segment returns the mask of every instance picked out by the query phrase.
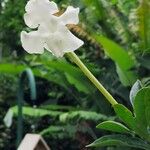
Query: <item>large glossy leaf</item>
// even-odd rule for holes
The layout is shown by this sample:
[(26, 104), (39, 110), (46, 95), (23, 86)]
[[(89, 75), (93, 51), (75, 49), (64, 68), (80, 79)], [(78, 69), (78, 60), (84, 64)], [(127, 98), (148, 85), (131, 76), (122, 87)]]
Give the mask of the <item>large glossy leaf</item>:
[(150, 5), (149, 0), (141, 0), (140, 5), (137, 11), (137, 12), (139, 19), (139, 24), (138, 22), (139, 27), (139, 31), (142, 43), (141, 46), (142, 44), (143, 51), (147, 51), (150, 52)]
[(140, 139), (135, 137), (131, 137), (123, 135), (108, 135), (104, 136), (96, 140), (91, 144), (86, 147), (97, 147), (112, 146), (125, 146), (134, 148), (138, 148), (146, 150), (149, 150), (150, 149), (150, 145), (148, 144), (144, 141)]
[(148, 133), (148, 127), (150, 124), (150, 115), (149, 111), (150, 105), (150, 88), (142, 88), (137, 94), (134, 101), (134, 107), (135, 119), (138, 131), (139, 132), (143, 134), (144, 137), (149, 136)]
[(117, 116), (131, 129), (134, 129), (135, 127), (135, 122), (132, 112), (125, 107), (125, 106), (121, 104), (117, 104), (113, 106)]
[(131, 70), (135, 67), (135, 63), (131, 56), (119, 45), (103, 36), (99, 36), (98, 35), (94, 36), (98, 43), (102, 45), (106, 53), (116, 64), (118, 74), (120, 78), (120, 79), (125, 86), (130, 85), (131, 85), (136, 81), (137, 77), (136, 74)]
[(105, 121), (101, 123), (96, 126), (97, 128), (106, 130), (120, 133), (130, 133), (130, 131), (127, 127), (122, 124), (118, 122), (112, 121)]

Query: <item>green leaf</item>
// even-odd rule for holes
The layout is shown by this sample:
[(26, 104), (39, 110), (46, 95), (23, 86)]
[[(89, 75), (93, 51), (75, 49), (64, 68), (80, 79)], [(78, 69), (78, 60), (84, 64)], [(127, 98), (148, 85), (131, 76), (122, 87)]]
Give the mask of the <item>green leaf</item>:
[(137, 80), (132, 87), (130, 91), (130, 101), (132, 105), (133, 105), (135, 97), (138, 92), (142, 87), (142, 84), (140, 80)]
[(105, 121), (96, 126), (97, 128), (106, 130), (120, 133), (130, 133), (130, 131), (127, 127), (122, 124), (118, 122), (112, 121)]
[(75, 67), (72, 65), (63, 60), (55, 61), (46, 61), (42, 60), (42, 63), (48, 68), (54, 69), (58, 71), (63, 72), (69, 83), (73, 85), (77, 88), (78, 91), (83, 92), (87, 94), (88, 94), (94, 91), (95, 89), (92, 85), (84, 75), (79, 68)]
[(116, 63), (116, 71), (122, 84), (125, 86), (128, 86), (133, 84), (135, 80), (136, 80), (134, 75), (132, 71), (128, 71), (121, 69)]
[(15, 64), (4, 63), (0, 64), (0, 72), (2, 73), (6, 73), (17, 74), (23, 71), (26, 67), (23, 65)]
[(63, 126), (51, 126), (45, 129), (40, 132), (41, 135), (49, 134), (56, 133), (58, 134), (59, 132), (63, 132), (64, 128)]
[(76, 133), (78, 128), (76, 126), (70, 125), (55, 126), (57, 125), (53, 126), (50, 126), (47, 128), (43, 130), (38, 134), (40, 134), (44, 136), (46, 136), (46, 135), (50, 138), (58, 140), (58, 138), (60, 139), (69, 138), (67, 137), (71, 138), (74, 137)]
[[(37, 118), (47, 115), (55, 118), (56, 117), (64, 113), (60, 111), (45, 110), (47, 109), (35, 108), (31, 107), (23, 106), (23, 114), (24, 116), (33, 117), (39, 117)], [(11, 126), (13, 121), (13, 117), (18, 116), (18, 106), (14, 106), (10, 108), (9, 109), (6, 114), (4, 118), (4, 122), (7, 127), (10, 127)]]
[(137, 9), (138, 21), (139, 21), (138, 24), (139, 32), (141, 40), (142, 49), (145, 51), (150, 52), (150, 5), (149, 0), (141, 0), (139, 8)]
[[(48, 80), (61, 86), (67, 88), (66, 85), (67, 84), (63, 82), (66, 82), (63, 80), (64, 76), (63, 78), (61, 74), (61, 77), (60, 75), (52, 74), (50, 70), (49, 71), (47, 74), (43, 73), (38, 69), (35, 68), (33, 69), (32, 70), (34, 74), (34, 75), (45, 78)], [(8, 63), (4, 63), (0, 64), (0, 72), (3, 73), (9, 73), (17, 75), (19, 74), (27, 68), (27, 66), (23, 65), (14, 64)]]
[(89, 18), (96, 23), (98, 21), (102, 19), (103, 18), (103, 14), (102, 3), (101, 5), (100, 1), (96, 0), (93, 1), (89, 0), (82, 0), (82, 1), (86, 7), (85, 6), (86, 10), (86, 13), (89, 14)]
[(67, 111), (71, 110), (69, 111), (73, 110), (77, 110), (78, 108), (70, 106), (62, 105), (57, 105), (52, 104), (48, 105), (43, 105), (39, 107), (44, 109), (51, 110), (55, 110), (53, 111), (58, 110), (63, 110)]
[(86, 147), (97, 147), (112, 146), (125, 146), (134, 148), (138, 148), (146, 150), (149, 150), (150, 149), (150, 145), (148, 144), (144, 141), (139, 138), (126, 136), (127, 135), (108, 135), (104, 136), (96, 140), (91, 144)]
[(131, 56), (119, 45), (103, 36), (99, 36), (97, 35), (95, 36), (94, 36), (97, 41), (101, 45), (102, 45), (105, 51), (106, 55), (108, 55), (116, 64), (118, 74), (122, 83), (126, 86), (131, 85), (136, 81), (137, 77), (137, 75), (132, 71), (132, 67), (133, 68), (135, 67), (135, 63), (132, 57), (133, 56)]
[[(95, 113), (97, 112), (93, 112), (80, 110), (78, 111), (72, 111), (64, 113), (61, 115), (60, 116), (60, 120), (63, 122), (65, 122), (69, 120), (76, 120), (74, 121), (79, 120), (79, 121), (82, 120), (91, 120), (95, 121), (104, 120), (108, 120), (109, 118), (106, 116), (101, 114)], [(114, 119), (113, 117), (110, 117), (110, 119)]]
[[(56, 117), (63, 113), (64, 112), (56, 111), (48, 110), (39, 108), (35, 108), (37, 109), (30, 107), (24, 106), (23, 109), (23, 113), (25, 116), (36, 117), (41, 117), (47, 115), (54, 117)], [(15, 106), (10, 108), (13, 112), (15, 116), (18, 116), (18, 108), (19, 107)]]
[[(78, 91), (83, 92), (87, 94), (94, 92), (95, 88), (92, 85), (88, 80), (78, 68), (73, 66), (65, 61), (46, 61), (42, 60), (42, 63), (45, 65), (43, 66), (48, 68), (48, 72), (44, 72), (43, 74), (42, 70), (39, 70), (39, 68), (33, 68), (32, 70), (35, 76), (43, 77), (44, 78), (65, 88), (66, 89), (68, 89), (69, 84), (74, 85)], [(9, 73), (17, 75), (21, 73), (28, 66), (13, 64), (6, 63), (8, 64), (0, 64), (0, 72), (3, 73)], [(58, 72), (54, 74), (54, 70)], [(61, 75), (60, 73), (61, 71)]]
[(83, 81), (82, 83), (81, 78), (79, 80), (79, 76), (78, 78), (74, 76), (69, 73), (65, 73), (65, 75), (69, 83), (75, 86), (79, 91), (89, 94), (90, 92), (87, 85), (86, 87), (84, 83), (83, 85)]
[(125, 106), (121, 104), (117, 104), (113, 106), (114, 108), (114, 110), (117, 115), (129, 128), (134, 129), (135, 127), (135, 122), (132, 112), (125, 107)]
[(147, 55), (142, 55), (142, 56), (137, 58), (139, 63), (140, 63), (140, 65), (146, 69), (150, 70), (150, 53), (145, 54)]
[(137, 94), (134, 101), (134, 107), (135, 119), (138, 131), (145, 135), (146, 137), (146, 133), (148, 137), (149, 136), (147, 130), (148, 126), (150, 126), (150, 117), (149, 113), (150, 103), (150, 88), (142, 88)]

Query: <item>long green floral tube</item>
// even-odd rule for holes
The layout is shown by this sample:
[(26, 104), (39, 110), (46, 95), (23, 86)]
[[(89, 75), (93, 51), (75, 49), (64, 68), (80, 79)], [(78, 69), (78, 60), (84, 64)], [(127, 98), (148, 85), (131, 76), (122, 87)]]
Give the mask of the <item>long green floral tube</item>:
[(117, 102), (113, 97), (104, 87), (95, 77), (82, 62), (77, 55), (73, 52), (66, 53), (66, 55), (79, 67), (88, 78), (97, 88), (105, 97), (109, 102), (112, 105), (118, 104)]

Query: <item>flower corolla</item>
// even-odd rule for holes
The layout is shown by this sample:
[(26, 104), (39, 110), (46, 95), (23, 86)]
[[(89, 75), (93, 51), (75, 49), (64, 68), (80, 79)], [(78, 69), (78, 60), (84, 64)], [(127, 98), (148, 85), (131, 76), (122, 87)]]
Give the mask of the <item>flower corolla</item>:
[(47, 0), (29, 0), (25, 8), (26, 13), (24, 14), (24, 18), (25, 24), (30, 28), (35, 30), (32, 31), (27, 33), (26, 31), (22, 31), (21, 34), (21, 42), (23, 47), (27, 52), (33, 54), (31, 53), (41, 54), (45, 51), (43, 50), (46, 49), (51, 52), (57, 57), (61, 57), (65, 54), (64, 53), (73, 51), (77, 49), (85, 43), (70, 32), (66, 25), (69, 24), (75, 24), (75, 25), (79, 23), (79, 8), (75, 8), (71, 6), (68, 6), (66, 10), (62, 15), (58, 16), (54, 15), (59, 12), (57, 5), (55, 2)]

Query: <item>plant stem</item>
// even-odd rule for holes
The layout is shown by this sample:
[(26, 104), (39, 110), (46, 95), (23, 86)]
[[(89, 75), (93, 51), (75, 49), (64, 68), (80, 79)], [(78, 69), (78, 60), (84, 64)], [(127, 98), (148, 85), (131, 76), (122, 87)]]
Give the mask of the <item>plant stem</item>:
[(66, 53), (69, 58), (75, 63), (76, 63), (76, 64), (83, 72), (88, 78), (98, 89), (105, 97), (109, 102), (111, 105), (119, 104), (117, 102), (113, 97), (103, 86), (95, 77), (82, 62), (77, 55), (73, 52), (68, 52), (70, 53)]

